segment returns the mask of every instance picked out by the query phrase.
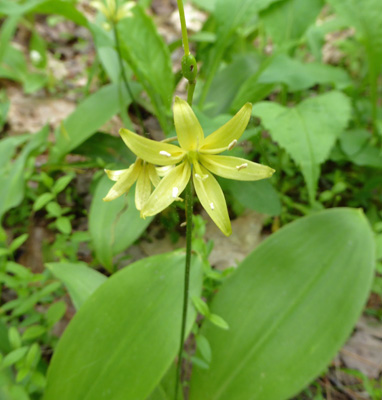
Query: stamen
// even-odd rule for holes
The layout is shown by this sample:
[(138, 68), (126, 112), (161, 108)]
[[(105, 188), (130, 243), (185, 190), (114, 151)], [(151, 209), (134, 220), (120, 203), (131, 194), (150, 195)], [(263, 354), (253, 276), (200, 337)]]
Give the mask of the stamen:
[(178, 187), (173, 187), (172, 192), (172, 196), (173, 198), (177, 198), (178, 194), (179, 194), (179, 190)]
[(203, 181), (207, 179), (209, 175), (208, 174), (204, 175), (202, 175), (202, 176), (197, 173), (195, 173), (195, 178), (199, 180), (199, 181)]
[(171, 157), (171, 154), (166, 151), (163, 151), (163, 150), (158, 153), (161, 155), (167, 157)]
[(238, 166), (236, 166), (237, 170), (240, 170), (248, 167), (248, 163), (244, 163)]
[(213, 209), (215, 208), (213, 203), (211, 201), (210, 206), (211, 210), (215, 210)]
[(232, 150), (236, 145), (237, 144), (237, 140), (235, 138), (228, 146), (228, 150)]

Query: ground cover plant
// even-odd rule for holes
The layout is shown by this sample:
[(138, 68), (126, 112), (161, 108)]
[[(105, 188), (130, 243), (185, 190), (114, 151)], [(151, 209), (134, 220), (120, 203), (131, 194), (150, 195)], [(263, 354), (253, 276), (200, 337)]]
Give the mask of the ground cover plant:
[(382, 57), (382, 3), (378, 0), (192, 0), (89, 1), (74, 0), (4, 0), (0, 2), (0, 332), (0, 400), (188, 399), (193, 400), (382, 399), (382, 132), (381, 87)]

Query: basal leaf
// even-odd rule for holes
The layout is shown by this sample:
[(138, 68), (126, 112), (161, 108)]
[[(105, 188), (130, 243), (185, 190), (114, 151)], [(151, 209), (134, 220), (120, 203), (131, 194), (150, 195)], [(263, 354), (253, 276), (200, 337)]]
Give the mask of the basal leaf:
[(210, 311), (223, 317), (231, 328), (224, 332), (207, 322), (201, 332), (209, 341), (212, 351), (212, 360), (208, 371), (194, 367), (191, 385), (191, 400), (207, 399), (212, 400), (285, 400), (291, 398), (323, 371), (350, 334), (365, 304), (372, 282), (375, 259), (373, 234), (362, 211), (350, 209), (333, 209), (302, 218), (278, 231), (265, 241), (239, 265), (238, 269), (223, 285), (213, 302)]
[(99, 286), (107, 280), (106, 276), (103, 275), (97, 271), (89, 267), (84, 263), (79, 262), (75, 263), (64, 262), (60, 263), (49, 263), (45, 265), (67, 288), (74, 305), (77, 311), (82, 305)]
[(334, 91), (305, 100), (295, 107), (287, 108), (275, 103), (267, 102), (258, 103), (253, 108), (253, 114), (261, 119), (263, 126), (268, 129), (273, 139), (288, 152), (301, 169), (308, 187), (309, 197), (312, 202), (315, 196), (319, 174), (319, 166), (328, 159), (329, 153), (335, 142), (347, 125), (350, 118), (351, 108), (349, 99), (342, 93)]
[(273, 216), (281, 214), (281, 203), (278, 195), (271, 183), (267, 180), (261, 180), (259, 181), (248, 182), (238, 181), (230, 181), (226, 184), (226, 188), (237, 201), (245, 207), (259, 212)]
[[(54, 355), (48, 371), (47, 384), (44, 400), (99, 400), (107, 398), (115, 400), (145, 400), (158, 384), (174, 360), (179, 346), (183, 292), (183, 284), (185, 255), (183, 251), (142, 259), (120, 271), (107, 280), (83, 305), (62, 336)], [(200, 296), (202, 281), (202, 262), (195, 256), (191, 266), (191, 296)], [(188, 332), (195, 318), (195, 313), (190, 302), (187, 328)]]
[(130, 192), (127, 197), (123, 196), (111, 202), (105, 202), (102, 200), (106, 195), (111, 187), (114, 183), (105, 175), (98, 184), (91, 205), (89, 217), (89, 229), (96, 255), (98, 259), (107, 270), (111, 272), (114, 270), (113, 263), (113, 257), (129, 247), (135, 240), (137, 240), (152, 220), (152, 217), (144, 219), (140, 218), (140, 212), (135, 208), (134, 197), (135, 194), (133, 188)]

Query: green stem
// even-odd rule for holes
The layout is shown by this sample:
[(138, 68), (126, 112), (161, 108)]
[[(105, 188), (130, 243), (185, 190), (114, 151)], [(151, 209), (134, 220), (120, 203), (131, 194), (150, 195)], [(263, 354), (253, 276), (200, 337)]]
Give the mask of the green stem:
[(145, 135), (145, 128), (143, 123), (143, 119), (138, 106), (136, 102), (128, 81), (123, 63), (122, 55), (121, 54), (119, 37), (116, 25), (113, 21), (112, 25), (113, 27), (113, 31), (115, 39), (116, 47), (121, 73), (122, 80), (131, 99), (135, 113), (139, 120), (143, 135), (144, 133)]
[(188, 83), (188, 88), (187, 101), (190, 106), (192, 105), (193, 97), (194, 92), (196, 84), (196, 81), (193, 81)]
[(184, 9), (183, 2), (182, 0), (177, 0), (181, 25), (182, 34), (182, 38), (184, 50), (185, 55), (188, 56), (190, 53), (188, 41), (187, 27), (186, 24)]
[(185, 198), (186, 204), (186, 252), (185, 269), (184, 282), (183, 305), (182, 319), (181, 330), (180, 343), (178, 355), (178, 360), (176, 376), (175, 396), (174, 399), (177, 400), (178, 396), (179, 384), (182, 379), (181, 373), (182, 369), (182, 356), (185, 338), (186, 326), (188, 307), (189, 290), (190, 272), (191, 261), (192, 243), (192, 228), (193, 206), (193, 188), (192, 181), (191, 178), (186, 188)]

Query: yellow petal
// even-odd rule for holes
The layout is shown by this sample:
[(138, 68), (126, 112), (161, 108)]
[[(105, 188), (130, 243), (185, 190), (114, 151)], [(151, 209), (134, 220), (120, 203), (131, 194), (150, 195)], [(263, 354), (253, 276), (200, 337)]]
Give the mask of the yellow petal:
[(148, 168), (149, 164), (142, 167), (138, 177), (136, 186), (135, 191), (135, 203), (137, 210), (141, 210), (143, 208), (150, 196), (152, 187), (151, 185), (149, 173)]
[(175, 145), (159, 142), (142, 137), (126, 129), (120, 129), (119, 133), (125, 143), (130, 149), (134, 153), (143, 160), (156, 165), (170, 165), (175, 164), (181, 161), (185, 154), (184, 150)]
[(128, 169), (118, 170), (110, 170), (106, 169), (104, 170), (106, 173), (109, 179), (110, 179), (117, 182), (121, 175), (130, 169), (134, 167), (134, 164), (132, 164)]
[(177, 134), (178, 140), (181, 147), (186, 150), (196, 150), (202, 142), (204, 137), (203, 131), (198, 120), (189, 104), (185, 101), (176, 96), (173, 110), (174, 112), (174, 119), (175, 127)]
[(155, 187), (160, 183), (160, 176), (159, 176), (156, 168), (151, 164), (147, 164), (146, 167), (148, 171), (149, 176), (152, 183)]
[(161, 181), (150, 197), (146, 204), (141, 211), (141, 217), (151, 216), (157, 214), (169, 206), (173, 202), (179, 199), (179, 195), (183, 192), (190, 178), (191, 172), (190, 166), (188, 162), (184, 162), (171, 170)]
[(141, 167), (141, 161), (139, 160), (134, 164), (133, 164), (132, 168), (127, 169), (123, 174), (121, 174), (117, 181), (112, 187), (109, 191), (103, 200), (106, 201), (111, 201), (119, 197), (123, 194), (128, 192), (137, 179), (139, 175)]
[(89, 4), (94, 8), (98, 10), (104, 14), (106, 16), (108, 16), (109, 12), (107, 8), (103, 3), (102, 1), (93, 1)]
[(239, 139), (245, 130), (248, 124), (251, 115), (252, 105), (251, 103), (246, 103), (238, 112), (235, 116), (224, 125), (216, 131), (211, 134), (205, 138), (201, 146), (200, 151), (206, 150), (210, 150), (217, 149), (216, 153), (219, 153), (225, 150)]
[(231, 156), (213, 155), (204, 155), (200, 154), (200, 161), (203, 165), (205, 167), (214, 174), (225, 178), (246, 181), (254, 181), (271, 177), (275, 171), (275, 170), (267, 166), (249, 161), (245, 159)]
[(202, 166), (194, 162), (193, 180), (196, 192), (197, 195), (202, 205), (211, 218), (222, 232), (228, 237), (232, 232), (231, 226), (226, 203), (221, 187), (213, 175)]

